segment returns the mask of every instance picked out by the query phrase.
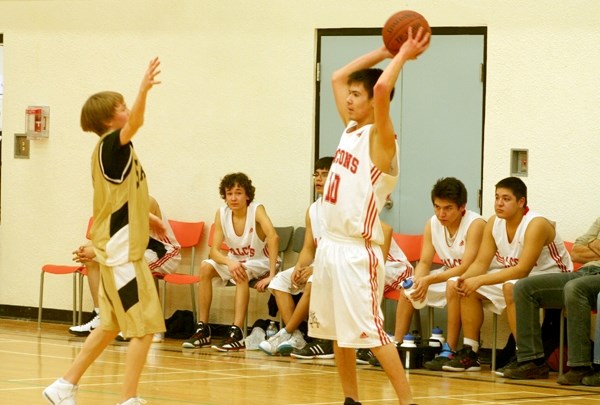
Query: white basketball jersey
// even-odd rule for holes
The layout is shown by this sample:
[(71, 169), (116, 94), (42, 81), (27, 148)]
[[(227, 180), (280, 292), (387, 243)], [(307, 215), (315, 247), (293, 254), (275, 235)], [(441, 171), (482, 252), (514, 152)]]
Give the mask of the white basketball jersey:
[(450, 236), (447, 230), (437, 218), (435, 215), (431, 217), (430, 223), (432, 243), (437, 254), (442, 261), (445, 268), (451, 268), (456, 267), (462, 263), (462, 259), (464, 255), (467, 233), (473, 221), (477, 219), (482, 219), (482, 216), (470, 210), (466, 210), (463, 216), (453, 241), (448, 240)]
[(391, 175), (382, 172), (371, 162), (369, 148), (369, 141), (372, 125), (366, 125), (350, 133), (350, 129), (356, 126), (356, 122), (350, 121), (342, 135), (331, 166), (324, 190), (322, 220), (323, 230), (334, 237), (347, 238), (361, 238), (381, 245), (384, 239), (379, 217), (387, 196), (391, 193), (398, 179), (399, 167), (398, 148), (395, 144), (395, 156), (391, 163), (392, 168)]
[(265, 241), (260, 240), (256, 232), (256, 222), (255, 215), (257, 207), (263, 204), (252, 202), (247, 208), (245, 228), (241, 236), (236, 235), (233, 226), (232, 210), (227, 206), (220, 208), (220, 216), (225, 242), (229, 248), (228, 255), (231, 258), (242, 263), (248, 260), (255, 260), (268, 259), (268, 249)]
[(313, 240), (315, 247), (318, 246), (318, 242), (322, 237), (320, 217), (321, 219), (322, 203), (320, 196), (316, 201), (311, 204), (309, 208), (309, 218), (311, 226), (312, 236), (313, 234)]
[[(497, 246), (496, 259), (498, 263), (506, 268), (514, 266), (518, 264), (523, 248), (525, 232), (532, 219), (543, 216), (527, 209), (516, 231), (511, 243), (509, 243), (506, 230), (506, 220), (496, 217), (494, 223), (492, 233)], [(573, 270), (573, 265), (569, 254), (558, 232), (555, 232), (555, 237), (553, 242), (543, 248), (537, 261), (530, 274), (546, 271), (555, 272), (567, 272)], [(554, 227), (554, 222), (550, 221)]]

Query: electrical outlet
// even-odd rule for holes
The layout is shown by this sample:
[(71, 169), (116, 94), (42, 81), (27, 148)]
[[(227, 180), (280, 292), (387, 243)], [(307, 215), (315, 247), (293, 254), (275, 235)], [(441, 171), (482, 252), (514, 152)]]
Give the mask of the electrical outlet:
[(28, 139), (26, 134), (15, 134), (14, 153), (14, 157), (17, 158), (29, 159), (30, 155), (30, 140)]

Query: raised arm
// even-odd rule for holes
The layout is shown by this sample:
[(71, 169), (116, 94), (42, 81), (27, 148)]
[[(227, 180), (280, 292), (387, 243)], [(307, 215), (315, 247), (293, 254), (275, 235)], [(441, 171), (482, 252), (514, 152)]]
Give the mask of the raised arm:
[(120, 135), (120, 141), (121, 145), (125, 145), (129, 143), (138, 130), (143, 124), (146, 105), (146, 99), (149, 91), (155, 84), (159, 84), (162, 82), (156, 80), (156, 76), (160, 73), (159, 67), (160, 63), (158, 56), (150, 61), (141, 83), (138, 94), (131, 108), (128, 120), (121, 130)]
[(414, 37), (411, 29), (409, 27), (409, 37), (402, 45), (399, 51), (393, 58), (383, 72), (374, 87), (373, 93), (374, 119), (375, 128), (372, 134), (371, 152), (371, 158), (374, 164), (381, 170), (385, 172), (389, 172), (389, 165), (395, 153), (395, 133), (390, 115), (390, 97), (400, 73), (406, 61), (414, 59), (426, 50), (429, 45), (430, 34), (424, 31), (421, 27)]
[(348, 78), (353, 72), (371, 67), (392, 56), (390, 52), (383, 46), (382, 47), (374, 50), (356, 59), (334, 72), (332, 79), (333, 94), (338, 112), (344, 124), (347, 125), (349, 120), (348, 110), (346, 104), (346, 100), (348, 96)]

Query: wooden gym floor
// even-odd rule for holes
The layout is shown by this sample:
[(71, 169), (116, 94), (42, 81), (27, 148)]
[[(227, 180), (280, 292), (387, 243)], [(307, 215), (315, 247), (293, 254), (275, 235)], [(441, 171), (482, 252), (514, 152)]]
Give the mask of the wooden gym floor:
[[(333, 360), (301, 361), (287, 357), (270, 357), (259, 351), (223, 353), (207, 348), (181, 350), (181, 341), (168, 339), (163, 343), (153, 344), (140, 382), (139, 393), (150, 405), (169, 404), (233, 405), (242, 404), (278, 404), (311, 405), (342, 404), (343, 396)], [(68, 368), (85, 339), (69, 335), (66, 325), (45, 323), (38, 332), (36, 322), (0, 319), (0, 404), (46, 404), (41, 394), (44, 387), (52, 382)], [(439, 373), (422, 370), (409, 371), (408, 375), (416, 403), (423, 405), (470, 404), (581, 404), (600, 403), (600, 389), (581, 386), (564, 388), (556, 383), (557, 373), (551, 373), (549, 380), (513, 381), (493, 376), (485, 365), (483, 371), (467, 373)], [(80, 383), (78, 402), (84, 405), (113, 404), (117, 402), (122, 377), (126, 343), (114, 342), (88, 371)], [(362, 404), (397, 404), (394, 393), (383, 371), (371, 366), (357, 366)]]

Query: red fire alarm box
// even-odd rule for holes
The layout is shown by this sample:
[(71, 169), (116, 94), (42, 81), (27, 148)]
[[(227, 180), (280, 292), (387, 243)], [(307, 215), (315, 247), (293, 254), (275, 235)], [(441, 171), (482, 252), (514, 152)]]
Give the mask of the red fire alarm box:
[(30, 106), (26, 108), (25, 121), (25, 131), (28, 139), (48, 138), (49, 134), (49, 107), (45, 106)]

